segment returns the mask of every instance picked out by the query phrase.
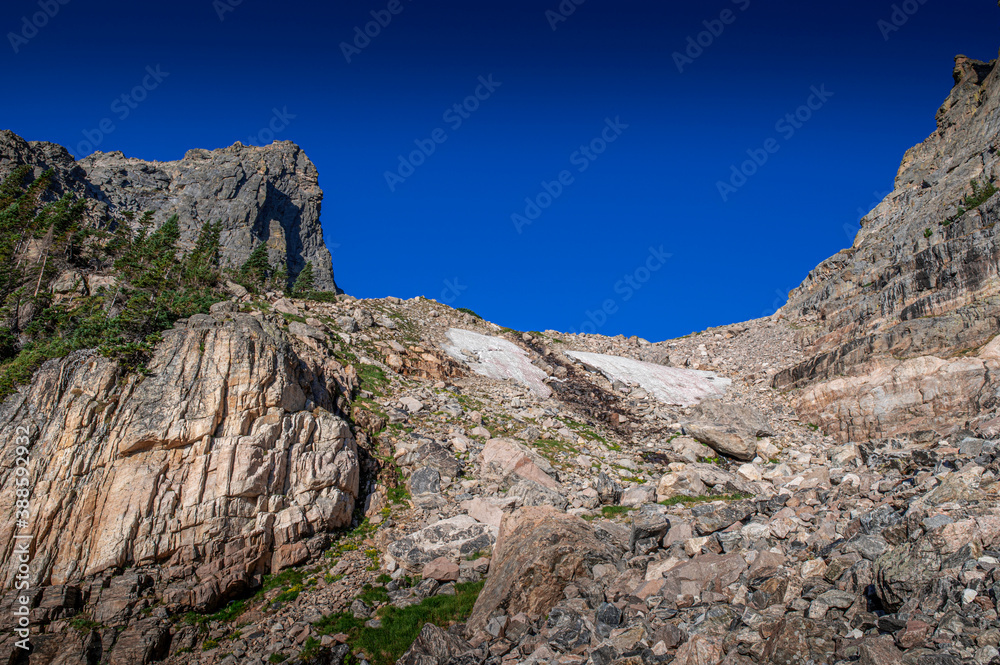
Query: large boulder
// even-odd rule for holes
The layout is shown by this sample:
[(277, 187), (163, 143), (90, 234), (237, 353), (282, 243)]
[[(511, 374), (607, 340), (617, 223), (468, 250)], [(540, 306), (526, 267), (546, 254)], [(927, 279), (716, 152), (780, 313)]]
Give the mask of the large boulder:
[(717, 665), (722, 662), (725, 655), (721, 639), (715, 636), (703, 635), (695, 635), (692, 639), (681, 645), (676, 654), (676, 659), (673, 661), (674, 665)]
[(689, 468), (685, 468), (665, 474), (658, 484), (656, 492), (657, 501), (664, 501), (681, 495), (695, 497), (707, 494), (707, 488), (698, 472)]
[(790, 615), (781, 621), (771, 634), (765, 645), (762, 662), (778, 665), (831, 665), (836, 659), (836, 642), (837, 633), (835, 626), (794, 615)]
[(556, 472), (548, 462), (540, 455), (526, 446), (510, 439), (499, 438), (488, 440), (480, 456), (481, 477), (509, 483), (521, 478), (533, 481), (549, 489), (559, 491), (561, 487), (556, 478)]
[(876, 588), (880, 598), (887, 609), (896, 610), (909, 598), (917, 595), (929, 586), (941, 567), (942, 555), (927, 538), (916, 541), (907, 542), (882, 554), (875, 563)]
[(557, 491), (531, 480), (522, 478), (513, 484), (507, 492), (505, 498), (517, 500), (520, 506), (550, 506), (564, 511), (568, 504), (567, 498)]
[(924, 594), (944, 570), (963, 564), (966, 560), (979, 558), (986, 547), (993, 548), (1000, 539), (1000, 521), (990, 515), (974, 519), (961, 520), (938, 526), (916, 540), (906, 542), (877, 556), (874, 565), (876, 590), (884, 606), (891, 611), (897, 611), (906, 600)]
[(455, 517), (437, 522), (390, 544), (387, 549), (388, 555), (402, 567), (412, 573), (419, 574), (427, 563), (440, 557), (445, 557), (456, 562), (463, 557), (472, 555), (491, 548), (496, 541), (497, 528), (480, 522), (467, 515), (460, 515)]
[(726, 555), (705, 554), (668, 570), (664, 576), (667, 580), (662, 590), (663, 597), (672, 601), (682, 596), (700, 597), (703, 592), (708, 591), (721, 594), (725, 588), (739, 580), (741, 576), (747, 569), (747, 565), (741, 554), (734, 552)]
[(461, 503), (460, 507), (470, 516), (480, 522), (495, 527), (498, 531), (505, 515), (514, 511), (517, 506), (518, 500), (511, 498), (474, 497)]
[(463, 473), (463, 464), (452, 455), (444, 446), (434, 441), (427, 441), (411, 452), (400, 457), (396, 462), (402, 467), (428, 467), (434, 469), (443, 477), (456, 478)]
[(564, 597), (566, 586), (572, 583), (584, 590), (595, 585), (593, 581), (593, 567), (600, 563), (613, 565), (623, 554), (600, 539), (588, 523), (581, 519), (547, 507), (526, 507), (504, 518), (492, 560), (489, 576), (467, 624), (470, 635), (482, 629), (494, 614), (501, 613), (511, 616), (524, 612), (532, 621), (544, 616)]
[(443, 665), (471, 650), (471, 646), (459, 637), (451, 634), (428, 622), (423, 627), (420, 633), (408, 651), (397, 660), (397, 665)]
[(771, 435), (771, 428), (762, 414), (755, 407), (725, 402), (718, 399), (712, 399), (701, 402), (693, 411), (692, 420), (684, 425), (685, 433), (723, 455), (746, 461), (756, 457), (757, 438)]

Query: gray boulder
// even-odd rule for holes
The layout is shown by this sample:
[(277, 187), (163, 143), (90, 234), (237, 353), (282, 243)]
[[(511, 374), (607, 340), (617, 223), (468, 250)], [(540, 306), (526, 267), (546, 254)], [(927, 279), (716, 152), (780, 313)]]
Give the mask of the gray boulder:
[(757, 438), (771, 435), (772, 431), (764, 416), (754, 407), (725, 402), (719, 399), (711, 399), (701, 402), (693, 411), (692, 420), (684, 425), (685, 433), (723, 455), (746, 461), (755, 458)]

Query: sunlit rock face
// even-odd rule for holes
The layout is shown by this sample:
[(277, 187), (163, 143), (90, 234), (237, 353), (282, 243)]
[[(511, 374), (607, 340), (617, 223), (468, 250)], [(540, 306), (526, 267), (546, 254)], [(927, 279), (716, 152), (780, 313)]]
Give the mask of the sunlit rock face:
[(921, 431), (945, 433), (979, 410), (993, 408), (995, 390), (981, 362), (952, 362), (959, 356), (973, 356), (1000, 331), (1000, 247), (997, 225), (1000, 197), (975, 197), (973, 180), (981, 193), (988, 183), (1000, 183), (998, 143), (1000, 128), (1000, 74), (994, 65), (959, 56), (954, 70), (955, 86), (937, 113), (937, 130), (927, 140), (906, 152), (897, 175), (894, 191), (863, 219), (853, 246), (822, 262), (792, 294), (781, 315), (803, 326), (799, 338), (808, 347), (810, 359), (777, 374), (772, 385), (780, 389), (811, 386), (796, 402), (802, 419), (830, 424), (841, 438), (874, 437)]
[[(34, 510), (25, 529), (14, 525), (15, 448), (4, 448), (0, 481), (4, 521), (0, 526), (0, 546), (10, 552), (15, 532), (35, 534), (32, 582), (39, 585), (75, 583), (88, 576), (138, 565), (161, 564), (165, 579), (178, 581), (164, 596), (169, 606), (210, 607), (220, 598), (250, 584), (252, 576), (285, 566), (308, 538), (349, 524), (359, 489), (358, 451), (347, 422), (329, 412), (328, 396), (315, 391), (316, 383), (274, 327), (251, 316), (237, 315), (224, 325), (209, 316), (193, 317), (186, 327), (168, 331), (149, 364), (147, 375), (123, 377), (119, 365), (94, 353), (79, 353), (45, 365), (28, 390), (7, 400), (0, 415), (0, 434), (13, 442), (16, 433), (26, 433), (35, 470)], [(6, 585), (15, 570), (7, 567), (0, 574)]]

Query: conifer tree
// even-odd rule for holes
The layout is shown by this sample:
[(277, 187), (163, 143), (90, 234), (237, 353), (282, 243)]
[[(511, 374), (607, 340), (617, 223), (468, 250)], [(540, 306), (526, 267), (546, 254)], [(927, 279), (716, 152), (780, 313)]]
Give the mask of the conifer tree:
[(240, 268), (240, 278), (244, 286), (256, 289), (262, 288), (265, 284), (268, 276), (272, 271), (268, 261), (268, 254), (266, 245), (262, 243), (253, 250), (247, 260)]
[(315, 280), (313, 272), (313, 266), (311, 262), (307, 262), (297, 277), (292, 290), (294, 295), (301, 296), (315, 290)]
[(221, 222), (214, 223), (206, 222), (202, 227), (197, 240), (195, 246), (185, 259), (184, 272), (184, 281), (191, 285), (211, 285), (217, 281), (220, 255), (220, 244)]

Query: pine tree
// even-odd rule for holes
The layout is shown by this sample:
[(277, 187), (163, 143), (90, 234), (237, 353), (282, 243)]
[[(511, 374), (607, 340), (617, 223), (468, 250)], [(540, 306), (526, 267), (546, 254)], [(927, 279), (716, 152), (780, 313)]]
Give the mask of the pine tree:
[(26, 165), (22, 165), (13, 170), (0, 184), (0, 210), (5, 209), (13, 204), (23, 196), (24, 192), (23, 183), (31, 172), (31, 167)]
[(262, 288), (265, 284), (268, 276), (272, 271), (268, 261), (268, 253), (266, 245), (262, 243), (253, 250), (247, 260), (240, 268), (240, 279), (245, 287), (257, 289)]
[(313, 272), (313, 266), (311, 262), (307, 262), (297, 277), (292, 290), (294, 296), (302, 296), (314, 290), (315, 288), (315, 280)]
[(186, 283), (194, 285), (211, 285), (217, 281), (220, 255), (220, 244), (221, 222), (214, 223), (206, 222), (201, 229), (195, 246), (185, 259), (184, 264), (184, 279)]

